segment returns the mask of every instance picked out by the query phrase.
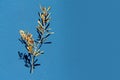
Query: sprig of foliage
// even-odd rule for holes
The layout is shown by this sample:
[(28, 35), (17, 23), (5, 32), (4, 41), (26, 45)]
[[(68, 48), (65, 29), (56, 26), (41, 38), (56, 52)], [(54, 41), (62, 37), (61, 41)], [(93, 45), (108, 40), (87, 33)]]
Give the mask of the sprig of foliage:
[(35, 40), (32, 35), (32, 34), (23, 30), (21, 30), (19, 31), (21, 38), (19, 40), (23, 45), (24, 43), (26, 50), (27, 48), (27, 53), (23, 53), (19, 51), (18, 52), (19, 58), (23, 60), (25, 62), (25, 66), (29, 68), (30, 68), (30, 73), (32, 73), (36, 66), (40, 66), (41, 65), (37, 63), (38, 59), (35, 59), (40, 55), (44, 53), (43, 49), (42, 51), (41, 48), (44, 43), (45, 44), (51, 44), (52, 42), (47, 41), (48, 37), (55, 32), (51, 32), (51, 28), (48, 26), (50, 26), (50, 22), (49, 22), (51, 18), (50, 19), (50, 15), (49, 11), (51, 8), (52, 7), (45, 8), (47, 7), (40, 7), (41, 11), (43, 12), (40, 12), (42, 13), (38, 12), (39, 17), (38, 22), (38, 26), (36, 28), (38, 34), (38, 38)]

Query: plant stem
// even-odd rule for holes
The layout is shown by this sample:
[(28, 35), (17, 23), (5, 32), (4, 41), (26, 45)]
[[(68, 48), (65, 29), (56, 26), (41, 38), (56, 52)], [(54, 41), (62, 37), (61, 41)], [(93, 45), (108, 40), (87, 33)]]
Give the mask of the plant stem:
[(31, 66), (30, 73), (33, 73), (34, 65), (34, 55), (32, 55), (32, 59)]

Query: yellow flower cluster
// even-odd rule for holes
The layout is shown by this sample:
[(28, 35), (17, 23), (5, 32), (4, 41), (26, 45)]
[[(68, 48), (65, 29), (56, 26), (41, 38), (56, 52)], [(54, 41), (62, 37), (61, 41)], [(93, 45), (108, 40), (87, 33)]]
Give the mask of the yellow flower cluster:
[(41, 7), (42, 13), (39, 14), (40, 17), (42, 21), (38, 20), (39, 27), (38, 25), (37, 29), (42, 33), (40, 34), (44, 34), (45, 30), (45, 26), (44, 25), (49, 22), (50, 18), (49, 19), (50, 13), (47, 12), (49, 11), (51, 7), (45, 8), (47, 7)]
[(33, 41), (32, 34), (28, 33), (26, 33), (22, 30), (19, 31), (21, 36), (24, 41), (26, 41), (27, 45), (27, 49), (29, 53), (33, 53), (34, 39)]
[(41, 7), (42, 12), (40, 16), (43, 22), (44, 23), (48, 22), (50, 20), (48, 11), (52, 8), (50, 7), (49, 6), (46, 10), (46, 7)]

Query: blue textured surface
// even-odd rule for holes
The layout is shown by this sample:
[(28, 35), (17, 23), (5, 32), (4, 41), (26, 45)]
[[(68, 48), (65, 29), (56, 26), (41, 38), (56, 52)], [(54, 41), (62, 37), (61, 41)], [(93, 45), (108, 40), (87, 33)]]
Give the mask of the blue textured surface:
[[(0, 45), (1, 43), (0, 50), (0, 80), (120, 80), (120, 4), (120, 0), (0, 0)], [(25, 52), (24, 46), (18, 41), (19, 35), (18, 30), (23, 29), (31, 32), (35, 37), (36, 33), (35, 28), (37, 25), (39, 6), (40, 4), (44, 6), (52, 6), (52, 11), (51, 9), (52, 17), (51, 26), (55, 34), (50, 36), (50, 40), (54, 43), (50, 45), (46, 45), (42, 48), (45, 50), (45, 54), (40, 56), (39, 59), (41, 66), (35, 69), (34, 73), (30, 74), (28, 69), (24, 67), (24, 63), (18, 59), (17, 51), (19, 50)]]

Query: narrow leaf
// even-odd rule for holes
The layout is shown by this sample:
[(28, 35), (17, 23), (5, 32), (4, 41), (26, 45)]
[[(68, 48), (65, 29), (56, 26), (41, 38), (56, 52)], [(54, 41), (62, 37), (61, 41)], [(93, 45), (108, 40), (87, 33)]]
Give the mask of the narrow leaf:
[(39, 17), (40, 17), (40, 13), (38, 12)]
[(44, 51), (41, 51), (40, 54), (44, 54)]
[(48, 12), (51, 8), (50, 5), (47, 9)]
[(44, 44), (51, 44), (53, 42), (44, 42)]
[(40, 64), (34, 64), (34, 66), (40, 66)]
[(52, 34), (48, 34), (43, 38), (46, 38), (50, 36)]
[(38, 60), (37, 58), (34, 62), (34, 65)]
[(20, 53), (20, 51), (18, 51), (18, 54), (21, 60), (23, 57), (23, 53)]
[(24, 66), (29, 68), (30, 66), (27, 64), (24, 65)]
[(49, 22), (45, 28), (45, 31), (50, 25), (50, 24)]

